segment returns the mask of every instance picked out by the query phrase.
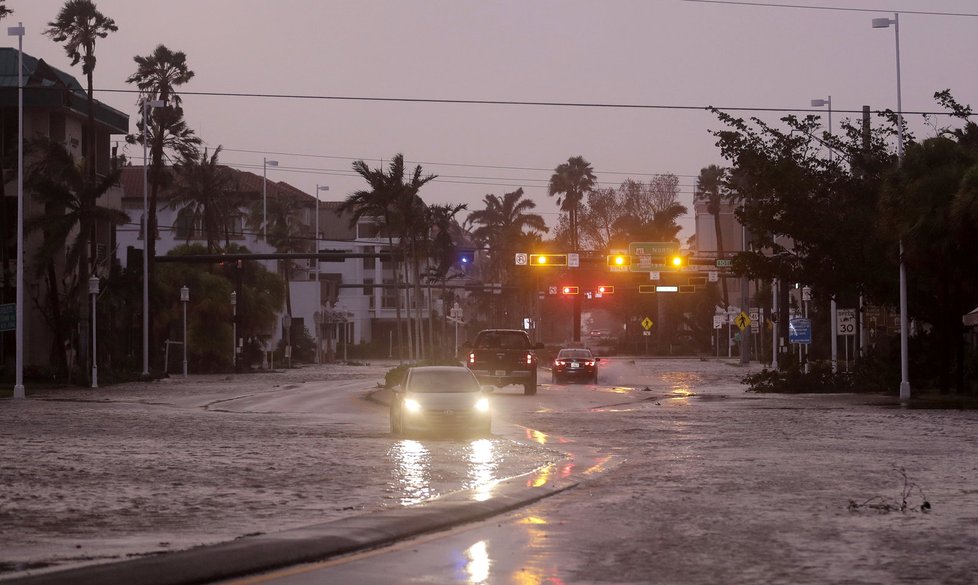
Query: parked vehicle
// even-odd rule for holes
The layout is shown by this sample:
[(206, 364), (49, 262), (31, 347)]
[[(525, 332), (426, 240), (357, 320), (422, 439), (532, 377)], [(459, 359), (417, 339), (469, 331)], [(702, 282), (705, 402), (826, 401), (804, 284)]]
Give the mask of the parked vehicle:
[(601, 359), (594, 356), (590, 349), (582, 348), (564, 348), (559, 351), (552, 365), (552, 383), (559, 384), (566, 380), (581, 380), (596, 384), (598, 380), (598, 363)]
[(492, 387), (482, 387), (472, 372), (462, 366), (426, 366), (410, 368), (407, 373), (404, 382), (394, 389), (394, 395), (390, 403), (390, 420), (391, 432), (396, 435), (405, 435), (416, 431), (447, 432), (488, 436), (491, 431), (491, 412), (488, 394), (492, 391)]
[(467, 342), (461, 346), (466, 350), (466, 365), (477, 377), (480, 383), (501, 387), (511, 384), (519, 384), (523, 385), (525, 395), (534, 395), (537, 390), (537, 377), (538, 359), (534, 350), (544, 348), (542, 343), (532, 344), (528, 334), (523, 330), (500, 329), (488, 329), (479, 332), (472, 343)]

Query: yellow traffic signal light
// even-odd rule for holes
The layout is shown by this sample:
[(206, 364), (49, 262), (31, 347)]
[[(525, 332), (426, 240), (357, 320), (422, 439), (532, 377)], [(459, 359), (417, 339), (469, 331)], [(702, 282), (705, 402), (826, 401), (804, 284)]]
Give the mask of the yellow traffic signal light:
[(623, 267), (630, 266), (631, 262), (630, 256), (625, 254), (615, 254), (607, 256), (607, 262), (608, 266)]
[(671, 268), (679, 269), (688, 266), (688, 257), (684, 255), (675, 254), (668, 257), (668, 263)]
[(529, 264), (532, 266), (567, 266), (567, 254), (529, 254)]
[(575, 286), (563, 286), (562, 289), (562, 293), (566, 295), (574, 295), (579, 294), (579, 287)]
[(615, 287), (610, 285), (601, 285), (597, 287), (597, 292), (601, 294), (610, 294), (614, 293)]

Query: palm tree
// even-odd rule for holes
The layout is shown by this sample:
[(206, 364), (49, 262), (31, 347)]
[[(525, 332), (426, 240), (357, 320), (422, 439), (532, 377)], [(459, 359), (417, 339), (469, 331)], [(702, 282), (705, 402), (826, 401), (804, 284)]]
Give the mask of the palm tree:
[(570, 221), (571, 239), (571, 245), (575, 253), (579, 248), (577, 218), (579, 206), (585, 194), (594, 187), (596, 180), (592, 167), (582, 156), (570, 157), (567, 162), (558, 166), (550, 180), (548, 192), (550, 196), (561, 195), (557, 200), (561, 210), (568, 213)]
[[(725, 176), (725, 170), (715, 165), (711, 165), (702, 169), (697, 180), (696, 197), (707, 200), (707, 211), (713, 215), (716, 235), (717, 249), (717, 258), (723, 258), (724, 254), (721, 222), (719, 216), (722, 204), (727, 198), (724, 182)], [(721, 279), (723, 300), (725, 307), (729, 305), (729, 300), (726, 279)]]
[[(165, 166), (166, 150), (173, 151), (184, 159), (194, 158), (201, 141), (187, 125), (183, 118), (182, 101), (176, 89), (193, 78), (194, 74), (187, 66), (185, 53), (172, 51), (160, 44), (150, 55), (133, 57), (138, 69), (126, 81), (136, 85), (142, 93), (138, 100), (139, 114), (137, 125), (138, 133), (127, 137), (129, 143), (149, 144), (151, 151), (151, 162), (148, 174), (150, 185), (148, 216), (143, 219), (146, 252), (145, 259), (149, 281), (153, 281), (155, 271), (156, 235), (158, 231), (157, 211), (159, 190), (167, 186), (172, 179)], [(158, 100), (164, 101), (165, 106), (152, 109), (152, 113), (148, 120), (149, 127), (144, 127), (143, 116), (146, 100)], [(154, 340), (153, 321), (150, 320), (149, 340)]]
[(198, 222), (202, 225), (207, 242), (207, 253), (213, 253), (218, 247), (223, 227), (225, 232), (235, 210), (230, 204), (233, 179), (230, 169), (219, 164), (218, 158), (223, 146), (218, 146), (209, 158), (206, 147), (198, 158), (185, 158), (174, 167), (175, 177), (173, 196), (169, 203), (172, 208), (178, 209), (178, 220), (194, 225)]
[[(422, 167), (418, 165), (408, 181), (405, 181), (405, 169), (403, 155), (399, 153), (392, 160), (386, 173), (381, 169), (371, 169), (362, 159), (353, 163), (353, 169), (368, 183), (369, 189), (357, 191), (346, 198), (336, 211), (337, 215), (351, 213), (350, 227), (355, 227), (362, 217), (383, 218), (390, 251), (395, 252), (394, 237), (398, 237), (400, 248), (404, 247), (406, 235), (410, 234), (417, 227), (411, 224), (411, 220), (420, 216), (414, 211), (418, 205), (418, 192), (422, 186), (436, 178), (436, 175), (422, 176)], [(397, 339), (399, 350), (399, 359), (403, 360), (402, 353), (400, 276), (395, 260), (394, 278)]]
[[(66, 353), (66, 344), (72, 332), (70, 315), (78, 315), (75, 311), (65, 312), (61, 304), (62, 293), (59, 289), (59, 280), (64, 282), (63, 298), (68, 299), (86, 295), (87, 271), (79, 261), (85, 254), (87, 242), (78, 235), (69, 246), (68, 242), (79, 226), (103, 222), (119, 225), (129, 220), (123, 211), (97, 206), (97, 200), (118, 183), (121, 169), (114, 169), (106, 176), (93, 183), (62, 144), (46, 138), (32, 140), (29, 148), (39, 155), (26, 172), (25, 183), (44, 206), (45, 214), (30, 219), (24, 227), (27, 232), (42, 231), (44, 236), (42, 245), (37, 252), (37, 264), (45, 267), (48, 292), (50, 314), (45, 316), (54, 334), (52, 353), (57, 356), (57, 363), (67, 377), (70, 369)], [(57, 277), (56, 264), (64, 257), (66, 265), (80, 268), (72, 275), (66, 274), (62, 280)], [(80, 347), (79, 340), (72, 340), (73, 347)]]
[[(73, 66), (82, 63), (82, 70), (87, 82), (87, 113), (88, 141), (85, 162), (89, 182), (94, 186), (96, 179), (98, 133), (96, 127), (93, 75), (96, 64), (95, 47), (97, 39), (106, 38), (109, 33), (119, 30), (113, 20), (99, 12), (93, 0), (67, 0), (54, 21), (50, 22), (44, 33), (58, 43), (64, 42), (64, 49)], [(86, 211), (81, 214), (81, 221), (77, 237), (81, 253), (78, 257), (79, 273), (86, 272), (91, 275), (94, 271), (94, 251), (89, 249), (95, 242), (94, 214)], [(78, 291), (82, 330), (88, 332), (88, 305), (86, 292), (80, 287)], [(78, 193), (81, 198), (80, 205), (85, 208), (95, 207), (95, 201), (88, 198), (92, 190), (84, 189)], [(79, 348), (82, 361), (87, 360), (88, 349), (86, 333)]]
[(93, 83), (93, 73), (96, 65), (95, 46), (97, 39), (106, 38), (109, 33), (119, 30), (114, 20), (102, 14), (92, 0), (67, 0), (55, 19), (47, 24), (49, 28), (43, 32), (57, 42), (65, 42), (64, 49), (71, 61), (72, 67), (82, 61), (82, 73), (86, 76), (87, 86), (89, 142), (86, 164), (89, 176), (94, 179), (96, 172), (97, 150), (97, 134), (95, 126), (95, 105)]
[(540, 215), (528, 212), (536, 208), (534, 200), (524, 199), (524, 190), (520, 188), (515, 191), (504, 194), (501, 198), (493, 194), (486, 195), (483, 200), (485, 208), (471, 212), (466, 219), (467, 224), (478, 225), (472, 232), (472, 236), (482, 245), (490, 247), (490, 272), (497, 281), (505, 279), (505, 269), (510, 265), (506, 260), (511, 258), (517, 246), (524, 238), (528, 230), (532, 232), (547, 232), (548, 228)]

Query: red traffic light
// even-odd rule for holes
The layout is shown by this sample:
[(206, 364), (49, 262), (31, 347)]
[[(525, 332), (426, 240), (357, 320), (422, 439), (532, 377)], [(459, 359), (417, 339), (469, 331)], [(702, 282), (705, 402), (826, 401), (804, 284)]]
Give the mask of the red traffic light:
[(611, 294), (615, 292), (615, 287), (611, 285), (601, 285), (597, 287), (596, 292), (602, 294)]
[(562, 294), (569, 295), (575, 295), (579, 294), (579, 286), (564, 286), (561, 290)]

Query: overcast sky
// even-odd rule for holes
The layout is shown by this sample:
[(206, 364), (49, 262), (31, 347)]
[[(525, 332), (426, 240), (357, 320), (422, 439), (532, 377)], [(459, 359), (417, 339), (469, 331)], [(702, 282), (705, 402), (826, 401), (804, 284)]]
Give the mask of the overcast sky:
[[(780, 0), (728, 3), (657, 0), (338, 1), (326, 0), (97, 0), (98, 9), (115, 20), (120, 30), (97, 44), (96, 90), (128, 90), (125, 80), (135, 69), (134, 55), (148, 55), (158, 43), (186, 53), (195, 77), (184, 91), (250, 95), (184, 95), (186, 119), (209, 146), (224, 145), (224, 163), (261, 174), (263, 156), (281, 162), (268, 178), (288, 182), (312, 194), (317, 183), (331, 187), (323, 200), (339, 200), (366, 184), (349, 169), (353, 160), (362, 159), (376, 167), (400, 151), (409, 162), (441, 177), (421, 191), (428, 203), (465, 203), (479, 209), (484, 195), (523, 188), (549, 224), (557, 222), (555, 200), (547, 196), (547, 182), (555, 166), (579, 154), (591, 163), (602, 186), (615, 186), (629, 177), (642, 180), (655, 173), (676, 173), (690, 212), (693, 180), (703, 166), (724, 163), (709, 131), (721, 125), (701, 107), (810, 109), (810, 99), (832, 96), (835, 128), (848, 110), (896, 108), (896, 55), (893, 29), (872, 29), (870, 20), (899, 11), (904, 112), (936, 111), (933, 93), (948, 87), (960, 102), (978, 106), (978, 2), (971, 0)], [(84, 80), (79, 66), (72, 67), (62, 48), (42, 33), (64, 3), (59, 0), (7, 0), (7, 25), (25, 24), (24, 51)], [(403, 98), (671, 106), (667, 108), (566, 107), (257, 97), (253, 94), (357, 98)], [(99, 91), (96, 98), (129, 114), (135, 130), (136, 94)], [(907, 117), (917, 136), (933, 135), (918, 114)], [(749, 5), (764, 3), (847, 8), (840, 11)], [(141, 163), (142, 148), (129, 147), (126, 153)], [(915, 14), (911, 11), (973, 14), (954, 16)], [(691, 213), (681, 238), (691, 236)], [(758, 113), (772, 122), (784, 114)]]

